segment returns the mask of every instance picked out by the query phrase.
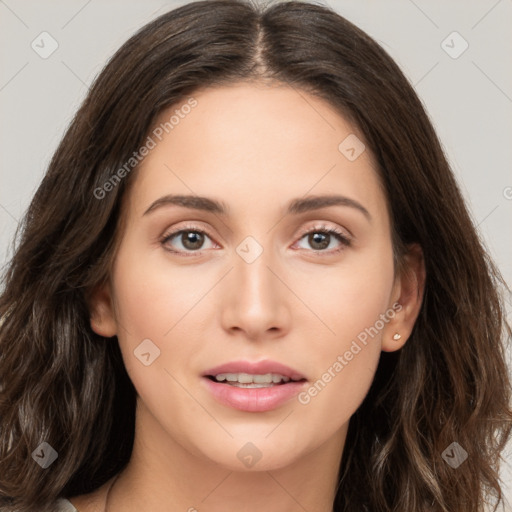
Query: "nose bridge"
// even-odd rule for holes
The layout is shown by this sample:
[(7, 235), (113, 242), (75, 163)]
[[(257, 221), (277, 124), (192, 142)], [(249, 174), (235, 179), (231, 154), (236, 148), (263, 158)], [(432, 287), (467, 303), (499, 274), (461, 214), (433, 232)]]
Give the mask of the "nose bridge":
[(276, 275), (278, 271), (277, 259), (272, 247), (270, 235), (260, 242), (254, 236), (247, 236), (236, 248), (231, 276), (230, 298), (225, 305), (224, 317), (225, 327), (232, 329), (236, 327), (243, 330), (252, 337), (256, 337), (269, 329), (276, 328), (282, 329), (288, 317), (285, 297), (284, 286)]
[(270, 269), (273, 267), (276, 259), (269, 241), (271, 237), (266, 237), (265, 241), (259, 242), (254, 236), (248, 236), (237, 246), (234, 273), (237, 284), (240, 288), (240, 297), (249, 308), (262, 308), (271, 306), (270, 302), (275, 301), (279, 294), (277, 278)]

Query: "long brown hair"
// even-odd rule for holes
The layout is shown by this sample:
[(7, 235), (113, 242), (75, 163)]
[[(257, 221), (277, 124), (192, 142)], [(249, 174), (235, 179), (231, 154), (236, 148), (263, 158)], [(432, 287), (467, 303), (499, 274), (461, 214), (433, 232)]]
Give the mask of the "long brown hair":
[[(94, 193), (113, 177), (143, 143), (160, 112), (201, 88), (249, 80), (274, 80), (321, 97), (359, 127), (376, 160), (390, 209), (397, 258), (406, 244), (418, 242), (423, 250), (427, 276), (423, 305), (411, 336), (401, 351), (382, 354), (373, 385), (351, 421), (340, 468), (334, 511), (455, 512), (481, 512), (486, 500), (502, 500), (498, 476), (500, 455), (511, 432), (511, 383), (507, 373), (504, 338), (511, 333), (498, 290), (503, 280), (483, 247), (428, 116), (410, 84), (388, 54), (368, 35), (327, 7), (300, 1), (279, 2), (261, 8), (248, 0), (209, 0), (191, 3), (164, 14), (142, 28), (119, 49), (96, 80), (64, 136), (22, 222), (14, 255), (3, 277), (4, 290), (0, 299), (0, 504), (22, 511), (50, 511), (55, 498), (91, 492), (121, 470), (129, 461), (134, 439), (135, 391), (123, 364), (118, 344), (93, 333), (89, 323), (88, 292), (107, 279), (116, 250), (122, 199), (136, 169), (101, 193)], [(45, 470), (31, 456), (43, 441), (55, 449), (59, 457)], [(443, 459), (443, 452), (455, 442), (467, 452), (468, 457), (456, 470)]]

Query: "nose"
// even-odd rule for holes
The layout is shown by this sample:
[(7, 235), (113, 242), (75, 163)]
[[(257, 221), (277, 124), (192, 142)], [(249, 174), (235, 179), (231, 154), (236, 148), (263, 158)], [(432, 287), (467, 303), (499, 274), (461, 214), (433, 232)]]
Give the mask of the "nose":
[(269, 249), (265, 249), (254, 261), (249, 262), (235, 252), (233, 262), (233, 268), (229, 274), (225, 290), (226, 296), (221, 298), (222, 304), (222, 322), (223, 328), (233, 334), (242, 333), (247, 338), (255, 341), (260, 339), (281, 337), (289, 331), (291, 318), (290, 309), (290, 303), (292, 294), (279, 274), (279, 268)]

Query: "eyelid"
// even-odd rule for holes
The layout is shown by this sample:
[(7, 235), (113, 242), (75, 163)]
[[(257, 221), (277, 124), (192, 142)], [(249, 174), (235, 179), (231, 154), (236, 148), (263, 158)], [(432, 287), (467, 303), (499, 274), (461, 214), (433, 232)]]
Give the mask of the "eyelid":
[(354, 235), (346, 228), (341, 228), (336, 225), (329, 225), (324, 222), (326, 221), (313, 221), (311, 226), (311, 224), (301, 229), (298, 236), (300, 238), (309, 233), (316, 230), (321, 231), (332, 231), (336, 232), (350, 242), (354, 239)]

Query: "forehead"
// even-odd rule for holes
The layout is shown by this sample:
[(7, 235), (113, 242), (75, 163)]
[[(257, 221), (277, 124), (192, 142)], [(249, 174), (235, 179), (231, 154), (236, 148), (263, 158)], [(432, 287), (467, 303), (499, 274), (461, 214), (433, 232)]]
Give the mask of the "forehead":
[(377, 208), (386, 206), (372, 154), (364, 149), (364, 139), (357, 128), (343, 117), (327, 102), (302, 90), (282, 84), (239, 83), (226, 86), (202, 89), (162, 112), (156, 122), (150, 135), (155, 143), (153, 148), (140, 164), (136, 179), (137, 194), (134, 198), (138, 212), (150, 201), (166, 193), (194, 194), (220, 198), (227, 204), (245, 208), (266, 209), (270, 203), (311, 194), (339, 193), (372, 204)]

